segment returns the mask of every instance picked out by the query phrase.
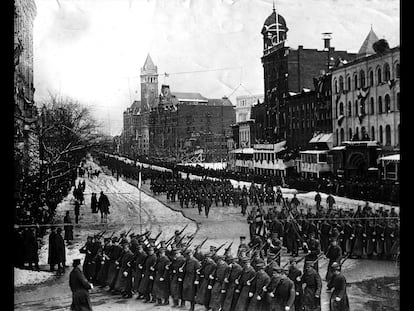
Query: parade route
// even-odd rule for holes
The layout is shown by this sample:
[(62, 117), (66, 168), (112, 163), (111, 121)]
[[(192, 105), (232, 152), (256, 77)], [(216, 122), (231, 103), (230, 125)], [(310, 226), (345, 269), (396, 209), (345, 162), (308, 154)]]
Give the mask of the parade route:
[[(74, 229), (75, 240), (67, 248), (66, 273), (60, 277), (53, 276), (43, 283), (15, 287), (15, 310), (69, 310), (72, 295), (68, 283), (68, 278), (73, 258), (84, 258), (83, 254), (79, 254), (79, 249), (84, 245), (87, 236), (98, 232), (104, 229), (105, 225), (99, 228), (93, 225), (100, 222), (100, 214), (91, 214), (90, 201), (91, 193), (104, 191), (111, 202), (109, 220), (110, 228), (109, 233), (116, 229), (118, 233), (122, 230), (128, 231), (132, 226), (134, 232), (139, 233), (138, 221), (139, 217), (139, 191), (136, 186), (136, 181), (131, 180), (117, 179), (104, 170), (104, 173), (93, 179), (86, 178), (85, 203), (81, 208), (80, 223), (83, 227)], [(149, 190), (148, 182), (141, 187), (143, 191), (141, 195), (142, 207), (143, 232), (148, 229), (152, 231), (152, 237), (162, 230), (162, 238), (167, 238), (173, 234), (174, 230), (183, 228), (187, 224), (186, 234), (196, 233), (193, 244), (197, 244), (206, 238), (209, 238), (202, 250), (207, 250), (211, 244), (217, 246), (225, 242), (233, 242), (232, 251), (233, 255), (237, 250), (240, 235), (249, 236), (249, 231), (246, 218), (241, 215), (239, 208), (231, 207), (217, 207), (213, 204), (208, 219), (203, 213), (199, 214), (197, 208), (181, 209), (178, 203), (167, 202), (165, 194), (153, 197)], [(399, 270), (392, 261), (368, 260), (364, 259), (360, 260), (348, 259), (344, 264), (342, 270), (349, 284), (348, 293), (352, 310), (375, 310), (375, 303), (371, 309), (366, 306), (371, 301), (377, 301), (381, 298), (374, 295), (370, 295), (359, 286), (353, 284), (381, 277), (395, 278), (399, 276)], [(90, 296), (94, 311), (116, 310), (172, 310), (171, 305), (156, 307), (152, 304), (145, 304), (134, 299), (125, 299), (110, 294), (101, 289), (95, 287), (91, 292)], [(73, 217), (72, 193), (70, 194), (58, 205), (56, 219), (62, 219), (66, 210), (70, 210), (72, 221)], [(329, 310), (329, 295), (326, 291), (326, 282), (323, 280), (322, 295), (322, 311)], [(40, 265), (45, 265), (47, 261), (47, 234), (44, 238), (45, 243), (40, 252)], [(324, 280), (327, 264), (327, 259), (321, 259), (319, 266), (320, 275)], [(288, 258), (283, 250), (281, 264), (287, 263)], [(199, 311), (204, 310), (204, 306), (196, 305), (195, 310)], [(302, 269), (304, 263), (300, 263), (298, 268)], [(97, 165), (88, 161), (88, 165)], [(78, 178), (77, 183), (84, 178)]]

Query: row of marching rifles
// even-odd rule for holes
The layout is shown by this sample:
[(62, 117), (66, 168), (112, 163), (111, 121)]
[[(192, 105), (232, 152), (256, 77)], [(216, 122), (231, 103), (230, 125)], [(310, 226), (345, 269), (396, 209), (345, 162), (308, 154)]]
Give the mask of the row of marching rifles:
[[(181, 231), (177, 231), (166, 241), (157, 241), (161, 232), (155, 238), (151, 238), (151, 233), (138, 234), (127, 232), (121, 233), (119, 238), (113, 236), (102, 239), (104, 232), (90, 237), (80, 251), (85, 254), (83, 271), (88, 281), (116, 295), (121, 295), (125, 298), (132, 298), (136, 294), (136, 299), (148, 304), (154, 303), (158, 306), (170, 304), (170, 296), (174, 308), (185, 308), (187, 302), (193, 311), (196, 304), (204, 305), (205, 310), (242, 311), (267, 310), (320, 310), (322, 282), (319, 274), (315, 267), (320, 257), (310, 260), (309, 253), (300, 258), (291, 257), (284, 266), (280, 266), (281, 249), (276, 253), (271, 237), (267, 240), (268, 248), (264, 253), (263, 246), (247, 244), (245, 237), (240, 237), (240, 244), (237, 251), (237, 256), (233, 256), (231, 252), (232, 243), (225, 248), (227, 242), (218, 247), (210, 246), (209, 252), (200, 252), (207, 239), (197, 245), (191, 245), (195, 235), (184, 235), (185, 226)], [(341, 262), (331, 262), (328, 289), (332, 289), (330, 305), (332, 310), (349, 310), (349, 304), (346, 292), (346, 281), (340, 271)], [(298, 267), (298, 263), (305, 260), (303, 272)], [(217, 254), (224, 247), (224, 255)]]

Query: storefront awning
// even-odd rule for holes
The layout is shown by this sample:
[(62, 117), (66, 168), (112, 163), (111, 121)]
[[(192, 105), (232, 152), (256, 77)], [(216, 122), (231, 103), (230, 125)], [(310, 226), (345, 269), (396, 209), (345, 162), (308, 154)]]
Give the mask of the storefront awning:
[(392, 162), (400, 162), (400, 154), (395, 154), (393, 155), (385, 156), (378, 159), (379, 161)]
[(321, 133), (313, 137), (309, 142), (310, 143), (331, 143), (333, 142), (332, 137), (332, 133), (328, 133), (328, 134)]

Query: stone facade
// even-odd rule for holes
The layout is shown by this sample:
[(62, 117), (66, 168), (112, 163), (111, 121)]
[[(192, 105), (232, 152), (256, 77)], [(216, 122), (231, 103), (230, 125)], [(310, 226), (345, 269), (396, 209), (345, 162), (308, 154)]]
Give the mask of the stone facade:
[(237, 96), (236, 99), (236, 121), (237, 123), (246, 121), (250, 119), (251, 119), (251, 108), (259, 102), (263, 102), (264, 99), (264, 95), (246, 95), (244, 96)]
[(362, 57), (352, 62), (341, 64), (332, 71), (332, 102), (334, 141), (334, 145), (340, 145), (345, 141), (378, 141), (384, 151), (392, 151), (399, 150), (400, 138), (400, 72), (400, 48), (396, 47), (383, 52)]

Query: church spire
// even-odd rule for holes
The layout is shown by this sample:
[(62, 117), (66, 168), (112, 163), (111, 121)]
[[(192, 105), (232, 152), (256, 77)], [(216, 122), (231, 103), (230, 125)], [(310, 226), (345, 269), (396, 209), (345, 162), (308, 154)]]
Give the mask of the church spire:
[(144, 64), (143, 68), (141, 68), (141, 74), (157, 74), (157, 66), (155, 66), (153, 62), (149, 53), (148, 54), (146, 60)]
[(370, 55), (375, 54), (375, 52), (372, 46), (375, 42), (379, 40), (377, 36), (373, 30), (372, 25), (371, 23), (371, 27), (370, 31), (365, 39), (358, 52), (357, 57), (364, 57)]

